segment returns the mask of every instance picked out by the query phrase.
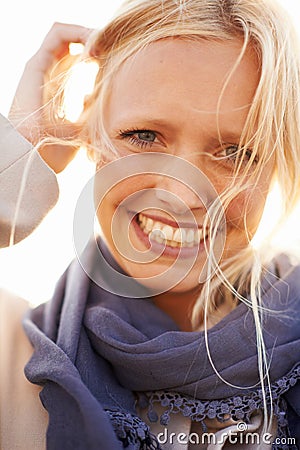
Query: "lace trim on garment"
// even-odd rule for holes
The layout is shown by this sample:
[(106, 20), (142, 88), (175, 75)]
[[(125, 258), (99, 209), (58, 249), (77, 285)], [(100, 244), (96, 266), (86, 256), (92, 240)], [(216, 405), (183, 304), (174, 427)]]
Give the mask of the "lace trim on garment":
[(125, 413), (119, 410), (105, 410), (112, 424), (117, 437), (122, 443), (124, 448), (130, 447), (130, 449), (143, 450), (162, 450), (155, 436), (150, 432), (150, 428), (139, 418), (128, 413)]
[[(138, 393), (138, 404), (141, 409), (148, 409), (147, 415), (150, 422), (155, 422), (160, 421), (161, 425), (167, 426), (170, 420), (170, 413), (181, 413), (184, 417), (188, 417), (193, 421), (201, 423), (204, 431), (207, 431), (205, 423), (205, 419), (216, 419), (221, 422), (224, 423), (230, 419), (237, 421), (242, 420), (249, 423), (252, 413), (257, 410), (263, 409), (263, 400), (262, 389), (250, 392), (245, 395), (231, 397), (223, 400), (203, 401), (182, 396), (174, 392), (158, 391), (154, 392)], [(287, 416), (286, 403), (281, 396), (297, 383), (300, 378), (300, 364), (292, 369), (288, 374), (271, 384), (273, 412), (277, 419), (278, 425), (278, 437), (285, 437), (289, 436)], [(166, 409), (160, 417), (155, 410), (155, 403), (159, 404)], [(273, 446), (273, 450), (292, 450), (291, 446), (287, 447), (286, 446)], [(270, 406), (270, 394), (267, 390), (266, 395), (267, 402)]]
[[(298, 450), (298, 447), (295, 443), (294, 445), (289, 442), (293, 442), (287, 438), (291, 438), (287, 420), (287, 406), (285, 401), (282, 397), (281, 402), (281, 415), (284, 420), (282, 420), (280, 424), (278, 420), (278, 423), (277, 436), (272, 446), (272, 450)], [(276, 444), (277, 441), (281, 443)]]

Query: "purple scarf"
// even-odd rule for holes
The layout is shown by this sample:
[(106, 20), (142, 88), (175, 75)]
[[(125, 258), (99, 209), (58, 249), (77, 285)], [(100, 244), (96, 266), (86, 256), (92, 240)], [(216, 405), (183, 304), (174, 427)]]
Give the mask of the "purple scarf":
[[(220, 380), (210, 365), (207, 355), (203, 332), (182, 332), (168, 315), (159, 309), (150, 298), (136, 299), (120, 297), (101, 288), (90, 280), (76, 259), (59, 281), (52, 300), (30, 312), (24, 320), (24, 327), (35, 351), (25, 370), (28, 379), (43, 386), (40, 399), (50, 415), (47, 435), (47, 448), (51, 450), (102, 450), (127, 448), (131, 450), (160, 448), (146, 424), (136, 416), (136, 404), (147, 408), (150, 421), (159, 420), (155, 411), (156, 401), (167, 408), (160, 422), (167, 424), (172, 410), (202, 422), (209, 417), (223, 421), (228, 414), (236, 420), (247, 420), (253, 411), (263, 406), (258, 376), (255, 329), (251, 310), (242, 303), (208, 332), (209, 344), (212, 358), (221, 376), (232, 384), (257, 387), (245, 389), (232, 388)], [(271, 360), (270, 370), (272, 385), (274, 409), (279, 425), (279, 433), (288, 434), (288, 421), (291, 429), (299, 422), (299, 384), (300, 338), (299, 290), (300, 267), (293, 267), (283, 254), (274, 263), (273, 268), (263, 281), (262, 294), (264, 306), (272, 309), (274, 313), (265, 313), (263, 323), (265, 343)], [(90, 243), (86, 250), (86, 255), (95, 267), (95, 243)], [(110, 259), (102, 242), (102, 252)], [(98, 263), (95, 270), (102, 271)], [(282, 398), (287, 395), (288, 403)]]

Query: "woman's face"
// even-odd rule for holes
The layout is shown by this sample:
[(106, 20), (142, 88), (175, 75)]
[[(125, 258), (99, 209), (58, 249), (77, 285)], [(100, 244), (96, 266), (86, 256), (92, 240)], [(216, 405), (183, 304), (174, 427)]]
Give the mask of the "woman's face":
[[(115, 75), (105, 105), (104, 125), (110, 139), (121, 158), (130, 155), (136, 155), (153, 152), (151, 157), (159, 161), (158, 152), (169, 155), (167, 172), (174, 158), (174, 177), (166, 176), (162, 161), (162, 169), (147, 174), (142, 159), (140, 173), (128, 178), (120, 176), (120, 183), (110, 190), (99, 206), (97, 214), (104, 235), (111, 252), (124, 271), (136, 279), (143, 278), (142, 284), (164, 288), (164, 284), (159, 275), (168, 271), (168, 280), (166, 289), (179, 292), (191, 290), (199, 284), (199, 276), (206, 260), (206, 252), (203, 240), (203, 226), (210, 189), (201, 178), (201, 173), (205, 175), (218, 194), (222, 194), (231, 183), (236, 159), (235, 153), (259, 79), (259, 65), (254, 51), (249, 48), (224, 88), (225, 83), (240, 53), (242, 44), (238, 39), (229, 41), (189, 41), (177, 39), (166, 39), (155, 42), (125, 62)], [(226, 223), (226, 236), (223, 258), (233, 254), (246, 245), (258, 226), (268, 190), (272, 173), (272, 161), (265, 166), (259, 179), (231, 202), (225, 211)], [(182, 165), (176, 156), (198, 168), (203, 190), (198, 196), (182, 179), (189, 180), (188, 166)], [(148, 255), (143, 263), (119, 250), (120, 235), (125, 243), (124, 248), (132, 248), (141, 255)], [(251, 155), (251, 149), (247, 149), (242, 166), (246, 164)], [(111, 224), (116, 212), (120, 213), (113, 228)], [(124, 158), (124, 170), (127, 163)]]

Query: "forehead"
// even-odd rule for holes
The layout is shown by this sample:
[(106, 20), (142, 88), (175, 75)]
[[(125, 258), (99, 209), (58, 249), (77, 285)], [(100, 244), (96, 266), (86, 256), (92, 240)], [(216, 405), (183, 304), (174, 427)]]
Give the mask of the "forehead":
[(245, 119), (258, 84), (260, 71), (258, 61), (254, 50), (248, 48), (237, 67), (234, 68), (240, 56), (243, 44), (238, 38), (226, 41), (196, 40), (187, 40), (176, 38), (169, 38), (154, 42), (125, 61), (114, 76), (110, 93), (109, 110), (122, 119), (124, 115), (132, 114), (145, 115), (154, 119), (161, 115), (179, 115), (194, 118), (196, 113), (209, 116), (216, 113), (217, 109), (221, 115), (231, 113), (241, 120)]

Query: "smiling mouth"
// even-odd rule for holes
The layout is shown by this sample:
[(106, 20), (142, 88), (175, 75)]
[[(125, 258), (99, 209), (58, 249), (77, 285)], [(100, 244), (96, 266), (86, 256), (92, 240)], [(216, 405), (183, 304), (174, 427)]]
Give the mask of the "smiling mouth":
[(174, 227), (170, 225), (151, 218), (141, 213), (137, 214), (137, 223), (144, 234), (148, 236), (150, 240), (174, 248), (187, 248), (198, 247), (201, 241), (208, 238), (208, 229), (204, 232), (203, 228), (189, 227)]

